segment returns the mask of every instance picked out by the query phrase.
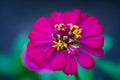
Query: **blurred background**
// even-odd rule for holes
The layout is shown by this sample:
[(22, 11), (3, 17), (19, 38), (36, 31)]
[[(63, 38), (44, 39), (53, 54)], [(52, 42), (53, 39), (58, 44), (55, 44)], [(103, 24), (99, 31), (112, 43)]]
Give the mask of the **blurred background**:
[(44, 1), (40, 0), (39, 1), (35, 0), (0, 0), (0, 80), (75, 80), (75, 76), (73, 75), (67, 76), (61, 72), (47, 73), (38, 73), (30, 71), (23, 66), (21, 59), (21, 55), (23, 51), (25, 45), (28, 41), (27, 35), (29, 31), (33, 26), (34, 21), (40, 16), (44, 16), (48, 17), (51, 12), (56, 11), (65, 11), (72, 10), (76, 8), (81, 10), (83, 12), (87, 12), (89, 16), (90, 15), (93, 15), (99, 18), (99, 22), (103, 25), (104, 29), (104, 33), (103, 34), (105, 38), (104, 50), (105, 52), (104, 57), (100, 59), (96, 58), (96, 67), (91, 70), (86, 70), (82, 68), (79, 65), (79, 68), (78, 73), (81, 79), (82, 80), (120, 80), (120, 35), (119, 37), (120, 31), (120, 1), (118, 0), (42, 0)]

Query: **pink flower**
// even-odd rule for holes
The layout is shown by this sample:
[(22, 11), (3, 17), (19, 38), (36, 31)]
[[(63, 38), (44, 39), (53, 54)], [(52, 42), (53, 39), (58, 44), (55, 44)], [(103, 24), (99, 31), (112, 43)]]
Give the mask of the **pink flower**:
[(89, 16), (85, 13), (81, 13), (78, 9), (76, 9), (70, 12), (62, 12), (64, 13), (57, 12), (52, 12), (49, 18), (44, 17), (40, 17), (35, 23), (33, 29), (30, 31), (29, 36), (30, 41), (29, 42), (27, 46), (27, 50), (25, 55), (24, 60), (28, 68), (36, 71), (40, 71), (47, 68), (48, 69), (54, 71), (62, 70), (65, 74), (69, 75), (70, 74), (74, 74), (76, 73), (78, 68), (78, 64), (80, 64), (83, 68), (88, 69), (89, 69), (93, 68), (95, 63), (92, 57), (93, 56), (101, 57), (103, 56), (103, 52), (102, 48), (104, 43), (104, 39), (102, 35), (101, 37), (101, 32), (102, 34), (103, 30), (102, 26), (98, 23), (98, 19), (97, 18), (93, 16)]

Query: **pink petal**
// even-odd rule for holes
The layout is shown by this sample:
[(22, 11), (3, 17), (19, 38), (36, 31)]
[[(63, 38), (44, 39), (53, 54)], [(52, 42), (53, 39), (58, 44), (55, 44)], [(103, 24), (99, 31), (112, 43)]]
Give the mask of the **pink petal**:
[(75, 74), (77, 72), (78, 68), (77, 62), (76, 61), (73, 56), (67, 55), (66, 56), (67, 62), (65, 67), (63, 71), (64, 71), (65, 74), (70, 75)]
[(37, 66), (31, 61), (29, 60), (26, 53), (27, 53), (26, 50), (26, 46), (22, 56), (23, 64), (30, 70), (31, 70), (39, 72), (51, 72), (51, 68), (50, 70), (49, 66), (47, 66), (43, 68), (41, 68)]
[(43, 65), (45, 66), (40, 67), (34, 64), (36, 63), (29, 61), (30, 60), (26, 57), (24, 57), (23, 62), (24, 65), (30, 70), (40, 72), (52, 72), (52, 71), (48, 65)]
[(26, 54), (26, 51), (24, 51), (22, 58), (23, 56), (23, 62), (26, 67), (31, 70), (39, 70), (39, 69), (33, 62), (29, 61), (29, 60)]
[(48, 17), (48, 20), (52, 26), (53, 25), (55, 24), (54, 20), (50, 17)]
[[(29, 49), (29, 53), (28, 53), (31, 57), (35, 65), (36, 65), (41, 68), (48, 66), (48, 62), (45, 61), (45, 56), (46, 52), (50, 47), (51, 46), (46, 46), (47, 47), (43, 47), (45, 46), (37, 48), (37, 50), (33, 52), (37, 52), (36, 53), (32, 53), (32, 50), (31, 53)], [(36, 51), (40, 50), (39, 51), (39, 52)], [(33, 55), (34, 55), (34, 56), (33, 57)]]
[(94, 24), (96, 25), (89, 26), (89, 28), (84, 30), (85, 31), (81, 34), (83, 38), (84, 37), (85, 37), (97, 35), (101, 34), (103, 31), (103, 27), (99, 24)]
[(31, 42), (29, 42), (27, 46), (27, 56), (30, 61), (32, 61), (37, 57), (44, 54), (48, 48), (51, 48), (49, 47), (51, 46), (47, 45), (36, 47), (35, 48)]
[(41, 66), (44, 62), (45, 64), (44, 59), (44, 55), (42, 54), (40, 55), (35, 57), (34, 60), (34, 64), (35, 64), (41, 68), (43, 68)]
[(78, 21), (80, 17), (80, 11), (77, 9), (76, 9), (71, 12), (65, 12), (63, 13), (64, 19), (64, 23), (68, 24), (69, 23), (76, 24)]
[[(86, 18), (79, 23), (79, 27), (83, 28), (82, 29), (82, 34), (81, 34), (83, 38), (85, 33), (86, 35), (87, 33), (87, 32), (91, 31), (90, 28), (97, 24), (98, 24), (98, 19), (97, 18), (93, 16), (90, 16)], [(94, 35), (96, 35), (95, 33)]]
[(53, 19), (54, 23), (58, 24), (63, 23), (63, 17), (62, 13), (58, 12), (55, 12), (51, 13), (51, 18)]
[(79, 40), (81, 44), (88, 46), (92, 48), (102, 48), (104, 43), (104, 39), (103, 36), (95, 36), (91, 37), (87, 37)]
[(98, 35), (102, 33), (103, 31), (103, 29), (101, 25), (99, 24), (98, 23), (98, 19), (97, 18), (93, 16), (90, 16), (88, 17), (82, 21), (79, 25), (82, 29), (82, 33), (81, 34), (83, 39), (85, 37)]
[(88, 15), (86, 14), (88, 13), (81, 13), (80, 15), (79, 22), (80, 22), (86, 19)]
[(95, 62), (94, 62), (93, 58), (84, 52), (80, 50), (77, 54), (76, 57), (78, 62), (82, 67), (86, 69), (90, 69), (94, 67)]
[(45, 55), (45, 60), (49, 60), (51, 57), (52, 59), (52, 57), (56, 51), (56, 48), (53, 48), (52, 46), (46, 50)]
[(44, 17), (42, 17), (38, 19), (37, 20), (34, 25), (35, 30), (36, 30), (41, 33), (50, 34), (50, 35), (54, 32), (54, 28), (53, 25), (51, 25), (48, 19)]
[(41, 55), (37, 57), (34, 59), (34, 64), (40, 68), (44, 68), (48, 66), (49, 66), (47, 61), (44, 60), (44, 55)]
[[(90, 16), (86, 18), (78, 25), (84, 30), (85, 30), (89, 28), (90, 28), (90, 27), (93, 23), (96, 24), (98, 23), (98, 19), (94, 16)], [(91, 25), (91, 23), (92, 23), (92, 24)]]
[(54, 70), (62, 70), (65, 66), (66, 62), (65, 53), (63, 51), (59, 51), (59, 53), (58, 51), (52, 60), (51, 59), (50, 66), (53, 71)]
[[(39, 57), (39, 54), (35, 52), (32, 52), (28, 51), (27, 54), (28, 59), (31, 61), (33, 61), (38, 55)], [(38, 52), (38, 51), (37, 50), (37, 52)]]
[(30, 41), (33, 45), (34, 47), (47, 45), (51, 45), (52, 41), (52, 39), (39, 39)]
[(94, 55), (92, 56), (102, 57), (104, 52), (103, 49), (99, 48), (101, 49), (96, 49), (82, 45), (81, 46), (82, 50), (83, 49), (89, 54)]
[(51, 35), (50, 34), (46, 34), (42, 33), (39, 32), (34, 29), (33, 29), (29, 32), (28, 36), (30, 40), (40, 39), (44, 40), (42, 39), (51, 39)]

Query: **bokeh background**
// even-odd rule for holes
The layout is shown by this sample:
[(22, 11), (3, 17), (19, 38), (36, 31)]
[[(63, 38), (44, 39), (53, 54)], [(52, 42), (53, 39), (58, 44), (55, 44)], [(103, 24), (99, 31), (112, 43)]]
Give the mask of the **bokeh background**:
[(104, 57), (100, 59), (96, 58), (96, 67), (91, 70), (86, 70), (82, 68), (79, 66), (78, 74), (81, 79), (82, 80), (120, 80), (120, 29), (120, 1), (118, 0), (38, 0), (0, 0), (0, 80), (75, 80), (75, 76), (73, 75), (67, 76), (62, 73), (63, 72), (45, 73), (38, 73), (30, 71), (23, 66), (21, 59), (21, 55), (23, 51), (25, 45), (28, 41), (27, 35), (29, 31), (33, 26), (34, 22), (37, 18), (41, 16), (46, 16), (47, 18), (52, 11), (65, 11), (72, 10), (76, 8), (81, 10), (82, 12), (86, 12), (90, 15), (94, 15), (99, 18), (100, 23), (102, 24), (104, 28), (104, 32), (103, 34), (105, 38), (104, 50), (105, 52)]

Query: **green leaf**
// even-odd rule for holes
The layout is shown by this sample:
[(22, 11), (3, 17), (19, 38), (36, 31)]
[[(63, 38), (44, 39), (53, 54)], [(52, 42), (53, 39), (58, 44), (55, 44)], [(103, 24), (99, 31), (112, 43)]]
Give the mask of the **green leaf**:
[(91, 70), (87, 70), (83, 68), (80, 66), (79, 65), (78, 71), (78, 75), (79, 73), (80, 80), (94, 80), (92, 79), (93, 77), (93, 71)]
[[(11, 75), (16, 75), (20, 73), (22, 72), (20, 71), (22, 71), (24, 67), (21, 61), (22, 61), (21, 57), (22, 55), (23, 49), (24, 51), (24, 46), (27, 42), (28, 41), (26, 33), (23, 33), (21, 34), (16, 38), (13, 46), (13, 50), (12, 51), (10, 55), (9, 53), (9, 56), (4, 54), (3, 52), (0, 56), (1, 65), (0, 63), (0, 72), (4, 73), (2, 74)], [(3, 54), (5, 55), (2, 55)]]
[(13, 52), (16, 56), (21, 55), (22, 51), (23, 53), (24, 48), (28, 41), (27, 34), (28, 33), (22, 33), (18, 35), (15, 40), (13, 46)]
[(100, 60), (96, 63), (99, 68), (103, 70), (107, 73), (112, 77), (113, 77), (114, 80), (120, 80), (120, 63), (116, 63), (111, 61), (104, 61)]
[(39, 80), (38, 75), (34, 72), (27, 72), (23, 73), (19, 76), (18, 75), (17, 80)]
[(27, 34), (26, 33), (22, 33), (18, 35), (15, 40), (13, 46), (12, 54), (13, 54), (11, 61), (12, 60), (11, 66), (14, 68), (14, 73), (18, 74), (22, 72), (24, 70), (24, 66), (22, 62), (22, 54), (24, 50), (24, 48), (26, 44), (28, 41)]
[(106, 53), (112, 48), (114, 44), (114, 40), (111, 36), (105, 35), (104, 36), (104, 47), (103, 48), (105, 53)]
[(75, 76), (73, 75), (67, 75), (65, 74), (61, 71), (55, 71), (52, 75), (51, 73), (52, 79), (53, 80), (75, 80)]
[(11, 67), (11, 61), (9, 56), (5, 55), (4, 55), (0, 53), (0, 62), (1, 60), (0, 67), (0, 73), (7, 75), (11, 75), (11, 74), (13, 71), (13, 67)]
[(39, 73), (38, 75), (40, 80), (52, 80), (50, 74), (51, 73), (44, 72), (43, 73)]
[[(10, 56), (0, 54), (0, 62), (1, 60), (0, 67), (0, 71), (2, 74), (9, 75), (16, 75), (20, 73), (21, 73), (21, 72), (23, 69), (24, 68), (20, 61), (16, 60), (15, 60)], [(21, 56), (16, 57), (18, 58)]]

